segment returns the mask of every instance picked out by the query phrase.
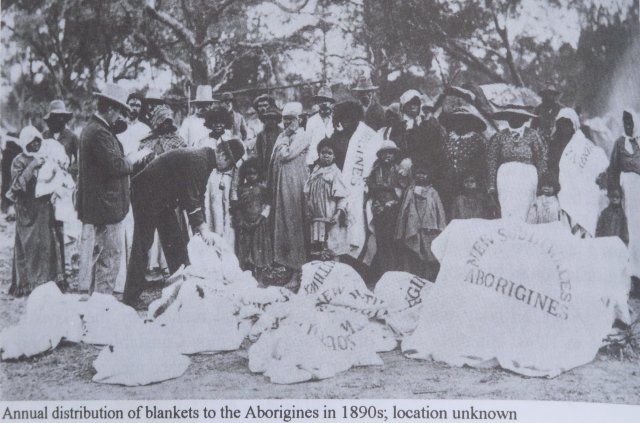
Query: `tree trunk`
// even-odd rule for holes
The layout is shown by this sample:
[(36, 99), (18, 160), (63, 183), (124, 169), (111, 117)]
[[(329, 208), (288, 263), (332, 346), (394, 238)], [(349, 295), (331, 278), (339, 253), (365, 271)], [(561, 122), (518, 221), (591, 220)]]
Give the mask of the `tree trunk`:
[(198, 55), (192, 54), (190, 59), (191, 73), (191, 78), (194, 85), (211, 85), (212, 82), (209, 77), (208, 66), (204, 57), (204, 52), (202, 52)]

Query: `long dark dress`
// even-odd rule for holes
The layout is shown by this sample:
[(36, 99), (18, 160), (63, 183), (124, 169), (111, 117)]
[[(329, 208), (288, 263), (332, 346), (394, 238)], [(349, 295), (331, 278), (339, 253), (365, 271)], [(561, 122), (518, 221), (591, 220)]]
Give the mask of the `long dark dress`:
[(269, 190), (272, 195), (272, 209), (274, 262), (298, 271), (306, 261), (309, 241), (306, 227), (304, 186), (309, 174), (309, 170), (306, 164), (306, 155), (310, 140), (301, 127), (297, 132), (290, 136), (283, 132), (278, 138), (274, 147), (271, 159), (268, 178)]
[(380, 275), (386, 271), (395, 270), (397, 266), (397, 259), (394, 246), (394, 223), (397, 218), (400, 205), (399, 193), (401, 188), (400, 181), (399, 166), (394, 164), (388, 164), (378, 161), (374, 165), (372, 171), (367, 180), (370, 197), (372, 201), (373, 224), (376, 237), (376, 243), (377, 251), (373, 261), (374, 268)]
[(28, 295), (33, 289), (42, 284), (53, 280), (60, 285), (64, 285), (65, 281), (64, 264), (62, 256), (61, 234), (57, 232), (60, 228), (55, 225), (54, 209), (49, 195), (36, 198), (35, 193), (37, 178), (37, 171), (33, 165), (35, 159), (22, 153), (15, 158), (12, 164), (10, 195), (15, 202), (16, 222), (16, 233), (13, 260), (12, 281), (9, 291), (10, 295), (19, 296)]
[(447, 211), (451, 210), (452, 203), (455, 196), (461, 193), (462, 184), (464, 177), (471, 174), (475, 175), (478, 184), (481, 189), (486, 189), (487, 172), (486, 147), (487, 141), (481, 133), (471, 132), (461, 136), (454, 132), (450, 132), (445, 139), (443, 147), (442, 170), (442, 181), (446, 182), (440, 185), (438, 192)]
[(268, 206), (268, 197), (266, 185), (260, 183), (249, 185), (243, 185), (239, 186), (238, 194), (237, 215), (237, 233), (236, 242), (238, 259), (243, 270), (249, 270), (258, 269), (271, 264), (273, 260), (272, 239), (268, 222), (265, 218), (262, 223), (258, 223), (260, 217)]

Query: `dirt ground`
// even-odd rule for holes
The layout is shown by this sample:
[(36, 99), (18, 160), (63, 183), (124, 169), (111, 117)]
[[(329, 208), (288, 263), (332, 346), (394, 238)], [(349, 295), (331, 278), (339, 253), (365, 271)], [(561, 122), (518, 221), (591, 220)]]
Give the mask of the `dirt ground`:
[[(0, 400), (82, 400), (165, 399), (332, 398), (338, 399), (366, 398), (493, 399), (577, 401), (640, 404), (640, 359), (623, 359), (601, 352), (593, 362), (565, 373), (553, 379), (527, 378), (499, 369), (454, 368), (443, 364), (404, 358), (398, 350), (381, 354), (384, 366), (354, 368), (331, 379), (292, 385), (274, 385), (261, 375), (252, 374), (249, 370), (246, 350), (214, 355), (198, 355), (190, 357), (192, 362), (185, 374), (177, 379), (142, 387), (126, 387), (94, 383), (90, 380), (95, 372), (91, 364), (101, 350), (93, 346), (81, 344), (64, 344), (49, 353), (18, 362), (0, 362)], [(6, 294), (10, 285), (13, 236), (13, 223), (7, 223), (2, 215), (0, 221), (0, 330), (18, 322), (26, 303), (26, 299), (14, 299)], [(631, 306), (640, 313), (640, 301), (634, 301)]]

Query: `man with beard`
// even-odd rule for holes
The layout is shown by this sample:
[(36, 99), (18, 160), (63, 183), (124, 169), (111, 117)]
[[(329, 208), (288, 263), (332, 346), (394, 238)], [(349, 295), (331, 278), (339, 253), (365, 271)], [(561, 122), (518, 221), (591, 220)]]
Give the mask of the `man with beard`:
[(247, 135), (247, 139), (245, 143), (247, 154), (253, 156), (256, 154), (256, 144), (258, 135), (264, 130), (264, 113), (270, 108), (275, 106), (275, 99), (267, 94), (262, 94), (255, 98), (253, 102), (253, 107), (254, 113), (249, 116), (246, 121)]
[(68, 170), (75, 180), (77, 176), (78, 168), (78, 137), (70, 130), (66, 126), (73, 114), (66, 110), (63, 100), (54, 100), (50, 103), (48, 112), (44, 119), (47, 124), (48, 129), (43, 132), (43, 139), (51, 138), (56, 140), (64, 146), (66, 152), (69, 157), (69, 166)]
[(179, 135), (182, 137), (189, 147), (193, 147), (202, 139), (208, 137), (209, 129), (204, 126), (204, 116), (205, 112), (214, 102), (211, 85), (199, 85), (196, 90), (196, 94), (195, 99), (191, 101), (191, 105), (193, 113), (183, 120), (182, 124), (179, 130)]
[(361, 76), (352, 90), (364, 109), (364, 123), (368, 126), (376, 131), (383, 127), (385, 122), (385, 114), (384, 109), (375, 96), (375, 91), (379, 88), (373, 85), (370, 79), (364, 76)]
[(150, 133), (150, 127), (144, 123), (139, 119), (144, 97), (139, 93), (133, 93), (128, 96), (127, 103), (130, 109), (128, 126), (126, 131), (125, 131), (117, 136), (123, 147), (124, 154), (127, 155), (138, 150), (141, 140)]
[(326, 138), (330, 138), (334, 131), (333, 123), (332, 119), (333, 105), (335, 101), (330, 87), (324, 86), (319, 89), (318, 94), (312, 98), (318, 107), (318, 112), (309, 118), (306, 125), (306, 131), (310, 136), (310, 145), (306, 160), (307, 165), (312, 168), (315, 162), (318, 158), (318, 154), (317, 147), (320, 141)]
[(241, 141), (246, 142), (247, 136), (246, 123), (243, 116), (238, 112), (234, 110), (234, 98), (233, 94), (229, 92), (224, 92), (220, 99), (230, 113), (232, 113), (233, 119), (232, 133), (234, 137), (241, 139)]
[(365, 216), (365, 195), (366, 179), (370, 174), (376, 158), (376, 154), (382, 144), (382, 137), (363, 122), (363, 107), (355, 101), (343, 101), (334, 107), (333, 120), (335, 131), (332, 138), (335, 148), (336, 164), (342, 171), (342, 178), (348, 191), (347, 202), (348, 229), (350, 244), (350, 250), (349, 255), (355, 262), (349, 263), (362, 273), (366, 273), (356, 260), (363, 261), (369, 264), (371, 257), (367, 252), (365, 247), (369, 236), (370, 219)]
[(142, 151), (126, 156), (116, 135), (125, 131), (127, 127), (125, 117), (131, 111), (127, 104), (128, 94), (124, 89), (114, 84), (106, 84), (103, 91), (95, 94), (98, 98), (97, 111), (83, 130), (80, 138), (78, 188), (77, 199), (78, 218), (83, 223), (80, 247), (80, 263), (79, 286), (81, 292), (96, 291), (109, 294), (113, 292), (115, 280), (119, 270), (124, 243), (122, 222), (129, 210), (129, 176), (132, 172), (134, 164), (142, 159), (148, 152)]

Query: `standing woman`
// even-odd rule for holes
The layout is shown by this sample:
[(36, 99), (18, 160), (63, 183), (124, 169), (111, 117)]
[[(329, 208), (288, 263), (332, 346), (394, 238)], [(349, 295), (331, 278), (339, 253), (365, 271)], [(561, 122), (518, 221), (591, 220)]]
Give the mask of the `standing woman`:
[(310, 143), (309, 137), (300, 126), (299, 118), (302, 113), (302, 105), (296, 101), (285, 105), (282, 112), (284, 129), (276, 141), (271, 158), (268, 179), (269, 188), (272, 194), (273, 204), (273, 222), (274, 262), (298, 272), (307, 260), (308, 238), (306, 229), (304, 185), (310, 173), (306, 164), (306, 156)]
[(562, 152), (558, 165), (560, 190), (558, 194), (560, 205), (573, 234), (581, 238), (594, 237), (600, 208), (601, 191), (596, 181), (601, 173), (605, 172), (609, 164), (607, 157), (603, 150), (586, 137), (580, 128), (579, 116), (572, 108), (562, 108), (557, 116), (554, 132), (567, 133), (569, 137), (569, 141)]
[(530, 207), (536, 196), (538, 183), (538, 175), (547, 171), (547, 161), (546, 150), (542, 140), (537, 131), (530, 128), (525, 124), (536, 116), (524, 109), (510, 108), (494, 113), (494, 119), (507, 121), (509, 127), (495, 134), (490, 141), (488, 151), (488, 163), (489, 193), (495, 195), (497, 191), (502, 217), (511, 217), (525, 221)]
[(51, 194), (39, 197), (35, 197), (35, 192), (38, 173), (45, 161), (45, 157), (38, 154), (42, 144), (42, 135), (34, 126), (26, 126), (20, 133), (19, 142), (24, 151), (12, 161), (11, 176), (11, 185), (7, 194), (10, 199), (15, 202), (16, 222), (16, 232), (13, 262), (12, 281), (9, 291), (9, 295), (20, 296), (28, 295), (36, 287), (49, 281), (54, 281), (61, 287), (65, 286), (64, 264), (62, 257), (62, 246), (60, 242), (61, 237), (55, 224), (54, 210), (51, 200)]
[(477, 111), (470, 107), (461, 107), (440, 115), (440, 122), (448, 132), (445, 138), (442, 149), (443, 159), (441, 164), (442, 174), (442, 182), (439, 192), (446, 211), (450, 213), (453, 200), (461, 191), (463, 184), (463, 179), (470, 174), (475, 175), (477, 179), (476, 183), (481, 187), (486, 187), (487, 164), (486, 157), (486, 146), (487, 142), (483, 134), (487, 127)]
[(608, 171), (609, 185), (610, 190), (621, 186), (624, 196), (624, 206), (628, 224), (630, 261), (629, 266), (629, 272), (635, 283), (635, 297), (640, 293), (640, 144), (639, 130), (640, 122), (636, 113), (625, 110), (623, 114), (624, 135), (615, 142), (612, 152)]

